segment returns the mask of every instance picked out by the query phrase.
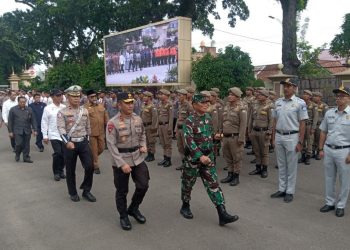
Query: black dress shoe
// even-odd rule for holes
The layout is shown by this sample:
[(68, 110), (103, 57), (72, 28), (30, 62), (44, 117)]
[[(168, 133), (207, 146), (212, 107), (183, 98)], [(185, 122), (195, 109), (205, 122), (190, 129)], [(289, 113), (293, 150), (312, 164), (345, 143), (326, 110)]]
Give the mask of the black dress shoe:
[(94, 169), (94, 173), (96, 174), (100, 174), (101, 172), (99, 168), (95, 168), (97, 169)]
[(18, 162), (19, 162), (20, 158), (20, 156), (18, 155), (15, 156), (15, 161)]
[(140, 224), (144, 224), (146, 222), (146, 218), (140, 213), (139, 209), (134, 209), (136, 208), (132, 209), (132, 208), (130, 209), (129, 207), (128, 211), (128, 215), (129, 215), (135, 218), (135, 220), (139, 222)]
[(293, 194), (285, 194), (284, 198), (284, 202), (289, 203), (292, 201), (293, 201)]
[(126, 217), (121, 217), (120, 220), (120, 224), (123, 230), (127, 230), (127, 231), (132, 229), (132, 227), (129, 219), (127, 215)]
[(74, 194), (76, 195), (71, 195), (70, 198), (73, 202), (79, 202), (80, 200), (80, 198), (78, 194)]
[(335, 212), (336, 216), (339, 217), (343, 217), (345, 213), (344, 214), (344, 209), (342, 208), (337, 208)]
[(63, 173), (60, 173), (59, 175), (61, 179), (65, 179), (66, 177), (67, 176)]
[(44, 148), (40, 148), (39, 151), (40, 152), (44, 152)]
[(29, 158), (24, 160), (23, 161), (23, 162), (28, 163), (33, 163), (33, 161)]
[(280, 198), (285, 197), (286, 193), (284, 192), (278, 191), (272, 194), (271, 195), (270, 197), (273, 198)]
[(335, 206), (332, 206), (327, 205), (323, 206), (320, 210), (320, 212), (325, 213), (335, 209)]
[(82, 198), (83, 197), (87, 200), (91, 202), (96, 202), (96, 198), (88, 191), (84, 191), (82, 194)]
[(183, 204), (180, 210), (180, 213), (184, 218), (189, 219), (193, 219), (193, 215), (190, 209), (190, 204), (186, 202), (183, 202)]
[(59, 174), (55, 174), (54, 177), (55, 182), (56, 181), (60, 181), (60, 175)]

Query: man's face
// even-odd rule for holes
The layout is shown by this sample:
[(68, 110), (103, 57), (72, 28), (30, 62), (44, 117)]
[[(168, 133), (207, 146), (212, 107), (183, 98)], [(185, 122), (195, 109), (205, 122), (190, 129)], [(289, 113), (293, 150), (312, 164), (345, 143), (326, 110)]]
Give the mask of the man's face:
[(296, 89), (296, 86), (295, 86), (291, 84), (283, 84), (283, 89), (285, 97), (286, 96), (291, 96), (295, 93)]
[(88, 99), (91, 104), (96, 105), (97, 103), (97, 95), (96, 94), (92, 94), (88, 96)]
[(343, 93), (339, 93), (337, 94), (336, 95), (336, 102), (337, 106), (344, 106), (348, 104), (350, 104), (350, 96)]
[(110, 96), (113, 100), (114, 99), (116, 98), (116, 94), (115, 93), (111, 93)]
[(60, 95), (56, 95), (52, 96), (53, 102), (57, 103), (61, 103), (63, 99), (63, 98), (62, 94), (58, 94)]
[(310, 101), (312, 97), (308, 94), (304, 92), (302, 99), (306, 102)]
[(125, 103), (124, 101), (120, 101), (119, 103), (118, 101), (118, 105), (121, 112), (126, 115), (131, 115), (133, 112), (134, 107), (134, 103), (133, 101)]
[(228, 96), (228, 101), (231, 102), (236, 102), (238, 99), (238, 97), (231, 92), (230, 92)]
[(247, 96), (251, 96), (253, 93), (250, 89), (245, 91), (246, 95)]
[(68, 100), (71, 105), (75, 106), (79, 106), (80, 102), (80, 96), (73, 96), (68, 94)]
[(210, 101), (208, 100), (204, 102), (193, 103), (193, 106), (194, 110), (201, 114), (203, 114), (207, 112), (210, 104)]
[(20, 108), (24, 108), (26, 104), (26, 99), (25, 98), (21, 98), (18, 100), (18, 104)]
[(40, 95), (36, 95), (34, 98), (34, 102), (38, 103), (39, 101), (40, 103)]
[(186, 94), (180, 94), (179, 92), (178, 97), (180, 102), (182, 102), (186, 100), (187, 96)]
[(322, 102), (321, 101), (321, 97), (319, 96), (313, 96), (312, 100), (316, 103)]
[(262, 93), (257, 93), (256, 97), (259, 102), (265, 102), (267, 98), (267, 97), (261, 94)]
[(17, 95), (16, 92), (12, 91), (14, 92), (11, 92), (10, 98), (12, 102), (13, 101), (15, 100)]

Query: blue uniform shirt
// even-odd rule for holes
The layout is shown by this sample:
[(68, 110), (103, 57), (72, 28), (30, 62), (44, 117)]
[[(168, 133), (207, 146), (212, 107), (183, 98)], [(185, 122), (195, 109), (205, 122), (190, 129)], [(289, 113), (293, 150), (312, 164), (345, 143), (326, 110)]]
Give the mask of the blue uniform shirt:
[(276, 124), (276, 130), (289, 132), (290, 131), (299, 131), (299, 123), (300, 121), (308, 119), (308, 116), (306, 104), (303, 100), (293, 95), (290, 99), (280, 98), (276, 101), (273, 111), (273, 117), (276, 118), (277, 123)]
[(326, 142), (324, 143), (337, 146), (345, 146), (350, 145), (350, 106), (347, 106), (343, 112), (339, 112), (337, 108), (333, 108), (327, 111), (323, 120), (320, 126), (320, 128), (323, 132), (327, 133)]

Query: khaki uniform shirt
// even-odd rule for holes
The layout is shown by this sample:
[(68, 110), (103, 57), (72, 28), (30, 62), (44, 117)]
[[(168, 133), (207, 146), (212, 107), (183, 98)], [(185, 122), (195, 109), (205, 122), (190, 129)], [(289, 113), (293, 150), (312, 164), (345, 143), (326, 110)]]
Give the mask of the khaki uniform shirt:
[(178, 117), (176, 125), (178, 128), (178, 126), (182, 126), (187, 118), (192, 112), (193, 114), (193, 108), (191, 104), (187, 101), (186, 100), (182, 103), (179, 102), (179, 104)]
[(312, 129), (316, 129), (318, 120), (318, 117), (317, 104), (313, 103), (314, 102), (309, 102), (307, 105), (308, 120), (306, 121), (307, 125), (311, 124), (312, 128)]
[(120, 112), (115, 116), (109, 120), (106, 130), (106, 139), (108, 148), (110, 153), (112, 157), (112, 165), (119, 168), (127, 164), (131, 166), (136, 166), (140, 164), (144, 161), (144, 155), (137, 148), (134, 152), (124, 153), (120, 153), (118, 149), (125, 148), (146, 147), (146, 140), (145, 131), (142, 119), (134, 113), (132, 115), (130, 118), (126, 118), (122, 117)]
[(71, 135), (72, 138), (80, 138), (85, 136), (89, 136), (91, 134), (91, 130), (89, 118), (88, 110), (82, 106), (76, 109), (70, 106), (67, 107), (62, 109), (57, 113), (57, 125), (58, 131), (64, 142), (66, 143), (71, 139), (69, 138), (64, 137), (67, 136), (72, 128), (76, 122), (77, 118), (78, 120), (80, 110), (82, 110), (82, 116), (78, 124), (75, 129)]
[(267, 132), (270, 133), (272, 132), (273, 120), (272, 115), (272, 111), (271, 102), (267, 101), (264, 103), (258, 103), (253, 106), (252, 112), (249, 120), (248, 131), (252, 131), (254, 127), (259, 128), (267, 128)]
[(218, 99), (215, 105), (216, 105), (216, 109), (218, 113), (218, 119), (219, 129), (219, 133), (223, 132), (222, 131), (222, 118), (225, 105), (223, 103), (221, 99)]
[(161, 123), (168, 123), (168, 127), (172, 132), (173, 124), (173, 113), (172, 109), (173, 109), (172, 105), (170, 101), (167, 101), (164, 105), (161, 101), (161, 103), (159, 103), (158, 112), (158, 122)]
[(210, 104), (209, 108), (208, 109), (208, 113), (211, 115), (213, 127), (213, 133), (215, 134), (220, 132), (222, 127), (219, 123), (219, 116), (216, 104)]
[(247, 125), (247, 113), (246, 106), (240, 101), (241, 102), (237, 102), (234, 106), (229, 105), (229, 104), (225, 106), (223, 114), (223, 133), (226, 134), (237, 133), (239, 134), (238, 141), (240, 142), (244, 142), (245, 140), (245, 133)]
[[(158, 115), (157, 110), (153, 103), (151, 103), (151, 104), (143, 106), (143, 108), (141, 112), (141, 117), (144, 125), (146, 129), (150, 129), (154, 130), (157, 129), (158, 125)], [(146, 125), (146, 124), (150, 124), (151, 125)]]
[(102, 104), (92, 105), (94, 104), (88, 103), (83, 106), (88, 110), (91, 129), (91, 136), (104, 136), (105, 132), (105, 127), (109, 119), (109, 117), (107, 111)]

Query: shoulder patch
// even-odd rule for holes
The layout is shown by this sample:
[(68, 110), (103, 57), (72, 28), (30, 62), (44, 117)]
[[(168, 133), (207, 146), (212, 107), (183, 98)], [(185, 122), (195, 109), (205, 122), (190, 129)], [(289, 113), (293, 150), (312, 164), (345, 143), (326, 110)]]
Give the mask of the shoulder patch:
[(108, 122), (107, 127), (109, 133), (113, 132), (112, 131), (115, 127), (113, 123), (112, 122)]

